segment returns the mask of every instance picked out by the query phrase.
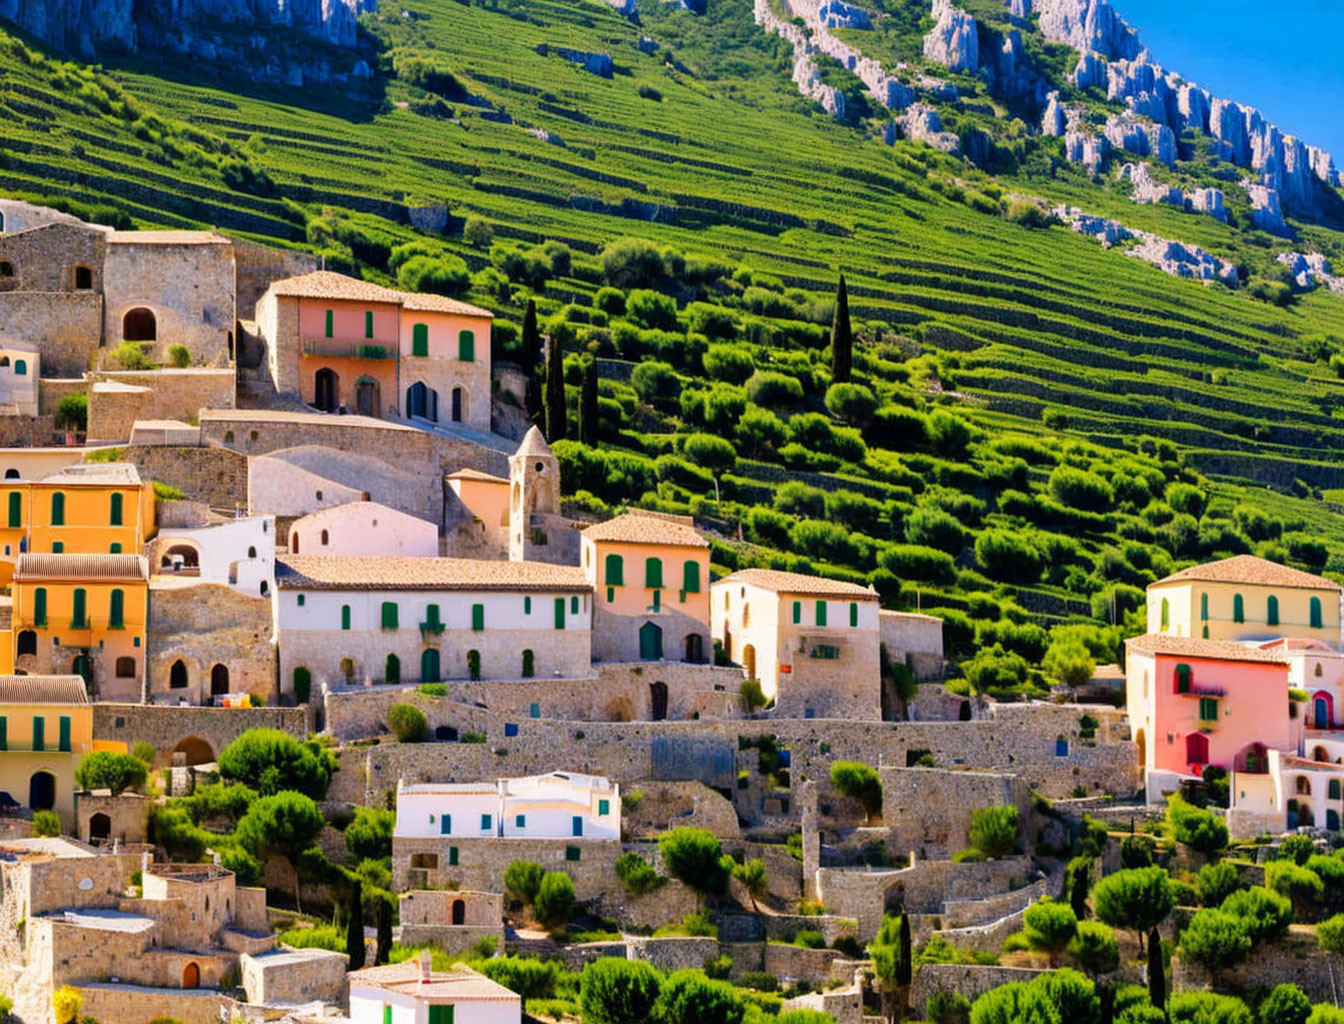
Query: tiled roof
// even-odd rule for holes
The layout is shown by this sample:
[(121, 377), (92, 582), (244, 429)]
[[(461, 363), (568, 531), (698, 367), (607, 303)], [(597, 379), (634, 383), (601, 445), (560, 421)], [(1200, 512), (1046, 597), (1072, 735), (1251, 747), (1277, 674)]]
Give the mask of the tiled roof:
[(584, 537), (594, 541), (642, 544), (676, 545), (706, 548), (710, 545), (692, 526), (654, 514), (630, 511), (604, 522), (588, 527), (581, 532)]
[(469, 468), (465, 468), (447, 475), (446, 479), (464, 479), (504, 484), (509, 483), (506, 479), (473, 469)]
[(148, 566), (145, 557), (132, 554), (24, 554), (19, 556), (14, 575), (14, 579), (129, 580), (148, 580)]
[(421, 967), (416, 959), (349, 972), (349, 981), (352, 986), (363, 985), (379, 987), (419, 998), (440, 1002), (462, 1000), (481, 1001), (520, 1002), (520, 996), (481, 974), (458, 964), (446, 972), (433, 971), (428, 982), (422, 981)]
[(1287, 653), (1232, 641), (1208, 640), (1199, 638), (1171, 636), (1162, 634), (1146, 634), (1126, 640), (1127, 647), (1148, 653), (1231, 661), (1254, 661), (1287, 664), (1289, 660)]
[(542, 432), (535, 424), (528, 430), (515, 455), (545, 455), (550, 457), (553, 453)]
[(210, 244), (232, 244), (228, 238), (209, 231), (169, 230), (150, 230), (148, 231), (112, 231), (108, 237), (109, 244), (152, 244), (175, 245)]
[(40, 479), (38, 483), (130, 486), (138, 486), (142, 483), (137, 467), (131, 463), (86, 463), (67, 466)]
[(821, 577), (782, 571), (753, 568), (734, 572), (718, 583), (738, 582), (783, 594), (798, 594), (810, 596), (840, 597), (859, 600), (877, 600), (878, 596), (873, 590), (852, 583)]
[(406, 310), (436, 312), (473, 317), (493, 318), (493, 312), (450, 297), (424, 293), (403, 293), (403, 306)]
[(89, 701), (83, 679), (76, 675), (0, 675), (0, 705), (36, 705), (45, 704), (68, 705), (87, 705)]
[(277, 296), (323, 299), (341, 299), (365, 302), (380, 302), (401, 304), (404, 294), (366, 281), (331, 271), (321, 270), (272, 282), (269, 290)]
[(1189, 567), (1172, 574), (1151, 585), (1158, 586), (1168, 583), (1186, 581), (1222, 582), (1269, 586), (1341, 590), (1340, 585), (1322, 577), (1250, 555), (1238, 555), (1226, 559)]
[(581, 568), (543, 563), (419, 557), (366, 557), (311, 555), (291, 555), (276, 558), (277, 585), (280, 589), (383, 590), (494, 590), (498, 591), (549, 590), (582, 591), (591, 589)]

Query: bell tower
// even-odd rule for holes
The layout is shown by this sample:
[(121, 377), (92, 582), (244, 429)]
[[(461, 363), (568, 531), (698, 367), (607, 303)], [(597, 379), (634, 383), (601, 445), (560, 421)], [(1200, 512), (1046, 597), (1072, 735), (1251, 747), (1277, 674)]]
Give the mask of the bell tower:
[(543, 537), (534, 537), (532, 515), (556, 515), (559, 511), (559, 468), (558, 461), (538, 427), (532, 426), (517, 451), (510, 459), (510, 475), (509, 558), (513, 561), (534, 559), (534, 548), (544, 545)]

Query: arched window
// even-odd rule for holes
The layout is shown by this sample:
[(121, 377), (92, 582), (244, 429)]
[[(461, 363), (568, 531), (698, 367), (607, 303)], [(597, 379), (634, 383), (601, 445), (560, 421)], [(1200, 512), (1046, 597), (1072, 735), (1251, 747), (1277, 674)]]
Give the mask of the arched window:
[(54, 526), (60, 526), (64, 525), (65, 513), (65, 495), (61, 492), (56, 492), (51, 495), (50, 512), (50, 524)]
[(351, 630), (351, 606), (347, 604), (341, 606), (341, 630), (346, 631)]
[(120, 493), (113, 493), (110, 497), (110, 525), (117, 526), (123, 525), (123, 495)]
[(1233, 619), (1234, 623), (1245, 623), (1244, 600), (1242, 594), (1235, 594), (1233, 600)]
[(623, 586), (623, 557), (617, 554), (608, 554), (605, 559), (604, 586)]
[(91, 290), (93, 286), (93, 277), (91, 268), (82, 265), (74, 267), (74, 288), (77, 290)]
[(323, 547), (329, 545), (329, 530), (323, 529), (320, 534), (320, 543)]
[(147, 308), (139, 307), (128, 311), (123, 317), (123, 340), (141, 342), (154, 342), (157, 338), (157, 325), (154, 313)]
[(110, 592), (108, 627), (112, 629), (119, 629), (124, 628), (124, 591), (120, 588), (115, 588)]
[(524, 649), (522, 653), (522, 669), (521, 674), (522, 678), (533, 678), (535, 674), (535, 665), (534, 652), (530, 649)]
[(400, 660), (398, 656), (394, 654), (389, 654), (386, 659), (385, 666), (385, 682), (388, 684), (399, 684), (401, 680), (401, 671)]
[(188, 685), (188, 675), (186, 667), (183, 661), (179, 659), (174, 662), (170, 670), (169, 683), (170, 689), (185, 689)]
[(32, 630), (23, 630), (18, 634), (16, 648), (16, 655), (20, 657), (24, 655), (36, 655), (37, 649), (37, 634)]
[(1295, 792), (1299, 795), (1311, 795), (1311, 786), (1310, 779), (1304, 775), (1300, 775), (1296, 777), (1295, 786)]
[(1272, 626), (1277, 626), (1279, 623), (1279, 607), (1277, 597), (1271, 594), (1267, 599), (1266, 608), (1266, 624)]
[(651, 589), (663, 587), (662, 562), (661, 558), (655, 557), (650, 557), (646, 559), (645, 587)]
[(698, 594), (701, 588), (699, 563), (695, 560), (687, 560), (683, 566), (683, 577), (682, 590), (687, 594)]
[(223, 663), (218, 663), (211, 668), (211, 695), (227, 695), (230, 691), (230, 674), (228, 668)]
[(422, 682), (439, 682), (441, 678), (440, 653), (437, 648), (427, 648), (422, 652), (421, 659), (420, 676)]
[(1322, 604), (1320, 598), (1312, 596), (1309, 603), (1310, 628), (1317, 629), (1323, 628)]
[(1170, 613), (1169, 600), (1165, 597), (1161, 599), (1160, 612), (1160, 628), (1165, 631), (1169, 626)]

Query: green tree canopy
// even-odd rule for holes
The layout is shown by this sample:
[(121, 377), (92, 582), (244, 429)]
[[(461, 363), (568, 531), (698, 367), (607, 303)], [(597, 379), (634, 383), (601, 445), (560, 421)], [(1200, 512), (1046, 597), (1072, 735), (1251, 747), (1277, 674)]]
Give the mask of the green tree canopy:
[(1240, 919), (1247, 934), (1254, 944), (1269, 941), (1286, 933), (1292, 921), (1292, 905), (1289, 899), (1261, 886), (1253, 886), (1233, 893), (1226, 898), (1221, 906), (1222, 910)]
[(1051, 968), (1058, 967), (1060, 957), (1078, 933), (1078, 921), (1074, 912), (1068, 904), (1056, 902), (1047, 897), (1029, 906), (1024, 913), (1025, 936), (1031, 949), (1047, 954)]
[(96, 751), (85, 756), (75, 771), (75, 780), (84, 790), (109, 789), (114, 797), (129, 789), (139, 790), (145, 783), (147, 776), (147, 766), (143, 761), (128, 754), (109, 751)]
[(1170, 881), (1164, 868), (1154, 867), (1118, 871), (1102, 879), (1093, 889), (1093, 902), (1098, 918), (1111, 926), (1135, 931), (1141, 935), (1164, 920), (1172, 909), (1174, 902)]
[(260, 860), (273, 855), (286, 860), (294, 873), (294, 893), (296, 908), (300, 907), (298, 863), (301, 854), (311, 847), (324, 826), (324, 821), (314, 801), (300, 792), (286, 791), (256, 799), (238, 823), (235, 835), (241, 846)]
[(650, 1020), (661, 989), (662, 975), (651, 965), (644, 961), (602, 957), (588, 964), (584, 969), (580, 981), (580, 1003), (585, 1024), (645, 1024)]
[(665, 980), (655, 1006), (654, 1019), (661, 1024), (742, 1024), (746, 1010), (735, 989), (724, 982), (709, 980), (701, 971), (685, 970), (670, 974)]
[(507, 866), (504, 876), (505, 893), (530, 907), (535, 900), (546, 872), (541, 864), (530, 861), (514, 861)]
[(390, 857), (392, 852), (392, 837), (395, 824), (395, 812), (381, 808), (361, 806), (356, 808), (353, 819), (345, 828), (344, 837), (347, 848), (357, 862), (368, 859), (379, 860)]
[(221, 777), (240, 782), (264, 796), (271, 796), (283, 791), (295, 791), (316, 800), (323, 799), (334, 767), (330, 754), (315, 741), (301, 742), (288, 734), (275, 729), (252, 729), (242, 733), (220, 753), (218, 761)]
[(1094, 921), (1079, 921), (1077, 925), (1077, 932), (1067, 949), (1068, 956), (1088, 975), (1093, 978), (1116, 970), (1119, 965), (1119, 953), (1117, 941), (1111, 928), (1103, 923)]
[(1239, 918), (1220, 910), (1207, 908), (1197, 911), (1180, 937), (1180, 952), (1183, 959), (1201, 966), (1216, 979), (1222, 970), (1234, 967), (1246, 958), (1251, 948), (1251, 941)]
[(563, 927), (572, 917), (576, 901), (573, 883), (568, 874), (558, 871), (546, 873), (543, 877), (533, 902), (533, 911), (537, 921), (551, 931), (555, 931)]
[(719, 840), (707, 829), (682, 826), (659, 836), (658, 843), (664, 864), (671, 875), (702, 896), (719, 895), (724, 892), (732, 869), (732, 860), (724, 855)]
[(837, 761), (832, 764), (830, 771), (830, 780), (833, 787), (842, 794), (858, 801), (863, 807), (866, 815), (870, 817), (881, 810), (883, 795), (879, 774), (870, 766), (861, 762), (851, 761)]
[(992, 807), (972, 811), (969, 832), (970, 845), (988, 858), (995, 859), (1007, 856), (1015, 851), (1020, 828), (1018, 807), (1010, 805)]

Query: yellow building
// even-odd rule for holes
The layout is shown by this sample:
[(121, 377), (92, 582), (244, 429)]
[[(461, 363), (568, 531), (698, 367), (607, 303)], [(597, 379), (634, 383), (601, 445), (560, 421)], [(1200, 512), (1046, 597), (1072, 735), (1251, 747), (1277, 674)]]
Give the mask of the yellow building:
[(128, 463), (74, 464), (35, 481), (5, 480), (0, 488), (0, 585), (9, 581), (19, 556), (26, 553), (85, 554), (137, 554), (155, 531), (155, 499), (152, 484), (142, 481), (135, 466)]
[(68, 673), (82, 677), (98, 698), (140, 700), (143, 694), (145, 631), (148, 615), (148, 565), (142, 556), (134, 554), (26, 554), (20, 557), (12, 582), (11, 663), (0, 667), (32, 674)]
[(1150, 585), (1146, 591), (1149, 633), (1219, 640), (1267, 639), (1280, 636), (1317, 639), (1336, 647), (1341, 643), (1340, 586), (1328, 579), (1249, 555), (1242, 555), (1184, 569)]
[(596, 661), (677, 660), (703, 664), (710, 653), (709, 576), (709, 544), (693, 527), (691, 518), (633, 509), (603, 523), (586, 528), (581, 534), (581, 560), (587, 579), (595, 588), (593, 627), (593, 656)]
[(75, 783), (73, 774), (83, 757), (93, 749), (93, 712), (82, 679), (74, 675), (0, 675), (0, 805), (9, 810), (16, 805), (33, 810), (55, 810), (68, 828), (73, 824)]

